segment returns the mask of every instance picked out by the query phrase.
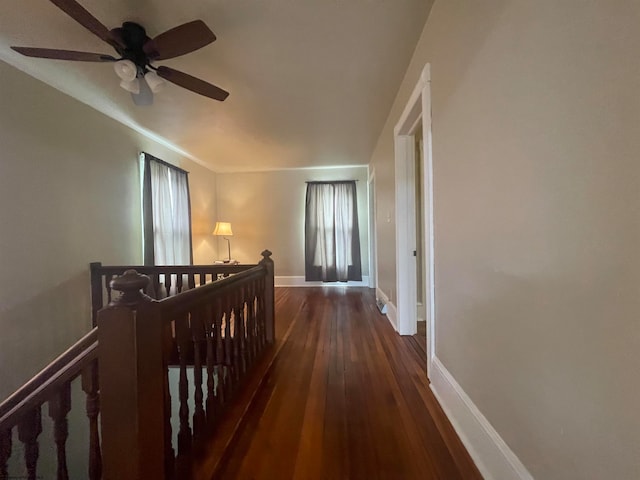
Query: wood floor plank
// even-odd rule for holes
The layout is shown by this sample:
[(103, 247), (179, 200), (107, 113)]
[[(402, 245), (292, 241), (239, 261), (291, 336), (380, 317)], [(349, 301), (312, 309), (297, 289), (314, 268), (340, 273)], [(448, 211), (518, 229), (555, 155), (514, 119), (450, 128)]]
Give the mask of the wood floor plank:
[(337, 480), (348, 479), (349, 465), (349, 457), (343, 453), (347, 450), (346, 438), (348, 421), (346, 414), (346, 403), (345, 393), (346, 389), (345, 376), (345, 348), (344, 344), (345, 334), (343, 326), (345, 322), (340, 322), (337, 315), (332, 317), (331, 326), (330, 355), (330, 362), (327, 380), (327, 399), (325, 405), (325, 417), (332, 417), (332, 422), (325, 422), (322, 441), (323, 449), (323, 472), (324, 478), (332, 478)]
[(276, 316), (290, 315), (291, 329), (259, 392), (227, 463), (217, 478), (224, 480), (368, 480), (372, 479), (389, 480), (480, 480), (481, 477), (429, 388), (424, 361), (416, 350), (394, 331), (386, 318), (378, 313), (372, 291), (368, 289), (324, 288), (278, 288), (276, 292)]

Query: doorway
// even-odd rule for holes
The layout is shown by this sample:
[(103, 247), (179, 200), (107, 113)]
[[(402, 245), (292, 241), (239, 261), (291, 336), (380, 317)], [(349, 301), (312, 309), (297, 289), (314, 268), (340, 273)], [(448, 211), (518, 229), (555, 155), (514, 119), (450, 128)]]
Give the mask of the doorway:
[[(427, 375), (429, 375), (432, 360), (435, 354), (435, 335), (434, 320), (435, 310), (433, 212), (433, 186), (431, 140), (430, 66), (427, 64), (394, 130), (396, 199), (396, 276), (398, 332), (402, 335), (417, 335), (419, 312), (424, 312), (425, 337), (421, 337), (427, 351)], [(420, 302), (424, 307), (423, 311), (418, 309)]]

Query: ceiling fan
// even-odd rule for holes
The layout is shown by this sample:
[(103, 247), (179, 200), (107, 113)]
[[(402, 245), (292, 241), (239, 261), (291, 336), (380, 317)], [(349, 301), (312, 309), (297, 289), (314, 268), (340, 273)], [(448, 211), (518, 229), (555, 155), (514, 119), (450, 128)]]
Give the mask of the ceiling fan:
[(217, 38), (202, 20), (196, 20), (173, 28), (153, 38), (149, 38), (141, 25), (133, 22), (124, 22), (122, 26), (110, 30), (94, 17), (83, 7), (74, 0), (49, 0), (91, 32), (114, 48), (118, 54), (119, 58), (104, 54), (55, 49), (22, 47), (11, 46), (13, 50), (25, 56), (41, 58), (90, 62), (112, 62), (117, 74), (121, 79), (121, 87), (130, 92), (136, 105), (150, 105), (153, 100), (153, 94), (161, 89), (164, 84), (164, 80), (199, 94), (222, 102), (229, 96), (228, 92), (216, 86), (197, 78), (169, 67), (151, 65), (154, 61), (171, 59), (199, 49), (213, 42)]

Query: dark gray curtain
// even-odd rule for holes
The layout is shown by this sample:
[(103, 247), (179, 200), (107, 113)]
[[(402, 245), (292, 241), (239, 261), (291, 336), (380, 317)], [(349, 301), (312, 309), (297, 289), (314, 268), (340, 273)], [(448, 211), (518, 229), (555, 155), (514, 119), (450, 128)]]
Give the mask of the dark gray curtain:
[(306, 194), (305, 229), (305, 280), (312, 281), (334, 282), (339, 281), (361, 281), (361, 256), (358, 223), (356, 181), (338, 181), (336, 182), (308, 182)]

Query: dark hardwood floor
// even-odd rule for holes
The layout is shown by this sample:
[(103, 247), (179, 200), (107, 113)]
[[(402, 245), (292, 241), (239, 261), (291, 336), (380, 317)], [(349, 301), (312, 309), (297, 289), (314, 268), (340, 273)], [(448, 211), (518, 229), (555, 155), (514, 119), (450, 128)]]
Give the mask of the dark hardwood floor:
[(276, 315), (278, 319), (280, 350), (262, 387), (258, 392), (233, 448), (217, 478), (225, 480), (277, 480), (404, 479), (473, 480), (481, 477), (428, 387), (424, 360), (417, 350), (394, 332), (387, 319), (377, 311), (372, 290), (348, 288), (278, 288), (276, 292)]
[(416, 353), (418, 354), (426, 368), (427, 355), (426, 334), (426, 321), (417, 321), (417, 333), (414, 335), (405, 337), (405, 341), (407, 342), (410, 347), (416, 349)]

